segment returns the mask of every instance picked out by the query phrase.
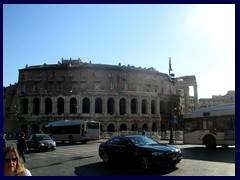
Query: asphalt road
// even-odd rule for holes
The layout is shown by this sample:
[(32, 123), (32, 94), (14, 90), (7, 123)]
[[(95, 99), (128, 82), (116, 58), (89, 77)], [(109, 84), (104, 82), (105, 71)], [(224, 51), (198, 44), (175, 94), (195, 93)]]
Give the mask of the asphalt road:
[[(27, 161), (25, 165), (31, 172), (33, 176), (235, 176), (235, 146), (224, 149), (218, 146), (216, 149), (207, 149), (203, 146), (199, 145), (184, 145), (180, 142), (173, 144), (181, 149), (184, 156), (183, 160), (178, 164), (176, 169), (170, 170), (166, 168), (157, 169), (149, 172), (148, 173), (144, 172), (140, 169), (128, 164), (115, 164), (110, 166), (104, 165), (98, 154), (99, 143), (106, 140), (102, 140), (98, 141), (90, 142), (86, 144), (77, 143), (73, 145), (65, 144), (57, 144), (56, 151), (38, 152), (31, 151), (26, 153), (26, 157)], [(15, 145), (13, 141), (11, 145)]]

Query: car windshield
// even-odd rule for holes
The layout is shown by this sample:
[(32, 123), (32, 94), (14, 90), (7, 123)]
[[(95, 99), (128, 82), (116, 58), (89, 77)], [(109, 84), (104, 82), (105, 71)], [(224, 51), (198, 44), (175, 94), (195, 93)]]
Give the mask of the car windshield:
[(51, 139), (50, 136), (44, 135), (40, 135), (36, 138), (40, 141), (43, 140), (50, 140)]
[(159, 144), (155, 141), (151, 139), (146, 136), (139, 136), (135, 137), (130, 137), (128, 138), (132, 141), (131, 142), (137, 146), (150, 145), (155, 145)]

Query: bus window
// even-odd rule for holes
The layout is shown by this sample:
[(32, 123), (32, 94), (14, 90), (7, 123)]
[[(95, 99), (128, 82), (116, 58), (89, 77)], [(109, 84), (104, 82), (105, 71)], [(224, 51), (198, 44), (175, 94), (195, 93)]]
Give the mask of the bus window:
[(193, 120), (189, 120), (191, 121), (186, 121), (184, 125), (184, 132), (186, 133), (196, 131), (194, 130), (198, 129), (198, 125), (199, 127), (198, 122), (199, 121)]
[(217, 121), (217, 131), (220, 132), (224, 132), (225, 127), (224, 123), (225, 125), (224, 120), (223, 118), (219, 118)]
[(202, 125), (203, 125), (202, 129), (205, 130), (207, 130), (207, 122), (208, 121), (204, 120)]

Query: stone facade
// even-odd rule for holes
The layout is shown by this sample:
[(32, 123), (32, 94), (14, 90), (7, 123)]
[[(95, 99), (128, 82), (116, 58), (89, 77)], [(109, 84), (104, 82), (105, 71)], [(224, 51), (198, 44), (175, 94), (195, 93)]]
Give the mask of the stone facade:
[(101, 131), (105, 131), (112, 132), (126, 130), (139, 130), (144, 129), (148, 131), (155, 131), (168, 129), (170, 119), (174, 108), (179, 108), (179, 96), (176, 91), (175, 84), (170, 80), (168, 75), (157, 71), (153, 68), (144, 68), (131, 66), (113, 65), (104, 65), (100, 64), (84, 63), (80, 60), (63, 60), (57, 64), (32, 66), (27, 66), (19, 71), (19, 77), (18, 82), (15, 86), (16, 93), (14, 94), (15, 100), (8, 104), (10, 87), (4, 89), (4, 109), (9, 109), (9, 111), (4, 111), (4, 130), (16, 131), (16, 128), (29, 134), (40, 131), (44, 131), (44, 125), (55, 120), (72, 119), (76, 119), (95, 120), (101, 122)]
[(215, 106), (219, 104), (234, 103), (235, 103), (235, 92), (234, 90), (232, 91), (228, 91), (227, 94), (222, 96), (223, 95), (213, 95), (212, 98), (200, 98), (199, 100), (199, 104), (200, 108), (203, 108)]

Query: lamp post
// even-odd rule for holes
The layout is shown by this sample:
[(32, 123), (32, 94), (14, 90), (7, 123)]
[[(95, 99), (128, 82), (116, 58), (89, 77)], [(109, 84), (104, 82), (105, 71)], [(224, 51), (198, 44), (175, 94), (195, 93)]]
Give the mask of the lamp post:
[(173, 124), (176, 124), (178, 119), (177, 112), (177, 108), (174, 108), (172, 111), (170, 125), (170, 135), (169, 144), (170, 144), (174, 143), (173, 136)]
[(173, 108), (172, 103), (173, 103), (172, 96), (171, 83), (174, 83), (175, 81), (175, 76), (172, 72), (171, 74), (172, 69), (171, 62), (171, 57), (169, 57), (169, 77), (170, 81), (169, 83), (170, 97), (171, 101), (170, 102), (170, 111), (172, 111), (170, 116), (170, 124), (169, 122), (170, 135), (169, 144), (170, 144), (174, 143), (173, 136), (173, 126), (174, 118), (177, 116), (173, 113), (175, 113), (177, 109), (175, 108), (172, 110), (172, 106)]

